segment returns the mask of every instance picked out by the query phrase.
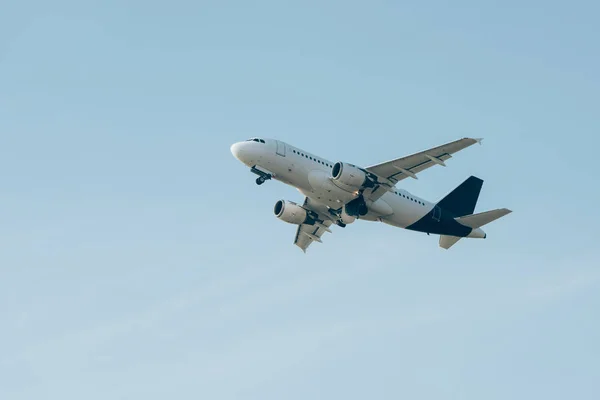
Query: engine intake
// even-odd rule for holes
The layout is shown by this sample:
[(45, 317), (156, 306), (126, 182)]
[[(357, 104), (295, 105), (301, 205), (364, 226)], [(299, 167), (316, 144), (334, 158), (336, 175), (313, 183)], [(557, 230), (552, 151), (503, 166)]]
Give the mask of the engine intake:
[(351, 164), (340, 162), (334, 164), (332, 171), (332, 176), (333, 180), (339, 183), (352, 188), (372, 187), (373, 183), (365, 171)]
[(298, 225), (308, 222), (310, 218), (307, 211), (302, 207), (292, 202), (284, 200), (280, 200), (275, 203), (274, 209), (274, 214), (281, 220), (288, 223)]

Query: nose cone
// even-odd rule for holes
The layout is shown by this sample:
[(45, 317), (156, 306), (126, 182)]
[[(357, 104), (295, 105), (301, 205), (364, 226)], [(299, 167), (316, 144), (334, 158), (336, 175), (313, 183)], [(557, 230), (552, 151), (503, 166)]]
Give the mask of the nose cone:
[(241, 160), (242, 152), (242, 143), (238, 142), (233, 144), (230, 149), (233, 156), (237, 158), (239, 160)]
[(232, 145), (230, 149), (233, 156), (237, 158), (241, 162), (247, 165), (251, 164), (255, 162), (255, 151), (252, 146), (252, 143), (248, 142), (239, 142)]

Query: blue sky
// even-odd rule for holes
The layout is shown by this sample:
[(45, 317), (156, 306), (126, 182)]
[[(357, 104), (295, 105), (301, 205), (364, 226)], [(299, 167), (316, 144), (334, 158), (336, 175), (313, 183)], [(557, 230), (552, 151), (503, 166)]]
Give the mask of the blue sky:
[[(217, 399), (395, 398), (446, 399), (597, 399), (600, 395), (600, 322), (600, 260), (597, 249), (600, 196), (597, 159), (600, 97), (599, 6), (593, 2), (503, 1), (414, 2), (318, 2), (66, 1), (28, 1), (5, 3), (0, 14), (0, 315), (0, 399), (212, 398)], [(488, 240), (462, 241), (449, 251), (438, 249), (437, 238), (365, 222), (335, 230), (305, 255), (292, 245), (295, 229), (271, 215), (277, 199), (303, 200), (295, 189), (272, 182), (257, 188), (252, 175), (229, 153), (230, 144), (253, 136), (276, 137), (329, 159), (370, 165), (466, 136), (485, 137), (484, 145), (469, 148), (452, 159), (446, 168), (434, 168), (401, 186), (425, 198), (436, 201), (472, 174), (485, 180), (477, 211), (507, 206), (515, 212), (487, 227)]]

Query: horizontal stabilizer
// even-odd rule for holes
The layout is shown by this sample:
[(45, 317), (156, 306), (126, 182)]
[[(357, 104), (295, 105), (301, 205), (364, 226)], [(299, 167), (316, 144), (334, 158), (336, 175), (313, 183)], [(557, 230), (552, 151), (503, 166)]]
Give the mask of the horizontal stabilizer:
[(461, 237), (446, 235), (441, 235), (439, 241), (439, 245), (441, 248), (448, 249), (458, 242), (461, 238)]
[(455, 218), (456, 221), (463, 225), (476, 229), (481, 227), (512, 212), (511, 210), (505, 208), (501, 209), (498, 209), (476, 214), (468, 215), (460, 217)]

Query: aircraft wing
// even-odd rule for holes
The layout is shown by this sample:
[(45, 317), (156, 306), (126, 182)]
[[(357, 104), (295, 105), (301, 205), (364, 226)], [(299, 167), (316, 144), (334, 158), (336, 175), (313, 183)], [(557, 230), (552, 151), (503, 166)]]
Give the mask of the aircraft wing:
[[(445, 161), (451, 158), (453, 154), (470, 146), (476, 143), (481, 143), (482, 139), (464, 138), (434, 148), (383, 163), (371, 166), (365, 169), (379, 177), (387, 179), (393, 185), (408, 177), (418, 179), (416, 174), (426, 169), (436, 165), (440, 165), (445, 166)], [(384, 186), (380, 186), (375, 188), (369, 197), (373, 200), (378, 198), (389, 189)]]
[(333, 222), (329, 215), (328, 210), (326, 206), (306, 197), (303, 206), (306, 209), (312, 211), (318, 215), (319, 223), (314, 225), (308, 224), (303, 224), (298, 226), (294, 243), (296, 245), (306, 252), (307, 249), (314, 241), (321, 242), (321, 237), (325, 232), (330, 231), (329, 228)]

